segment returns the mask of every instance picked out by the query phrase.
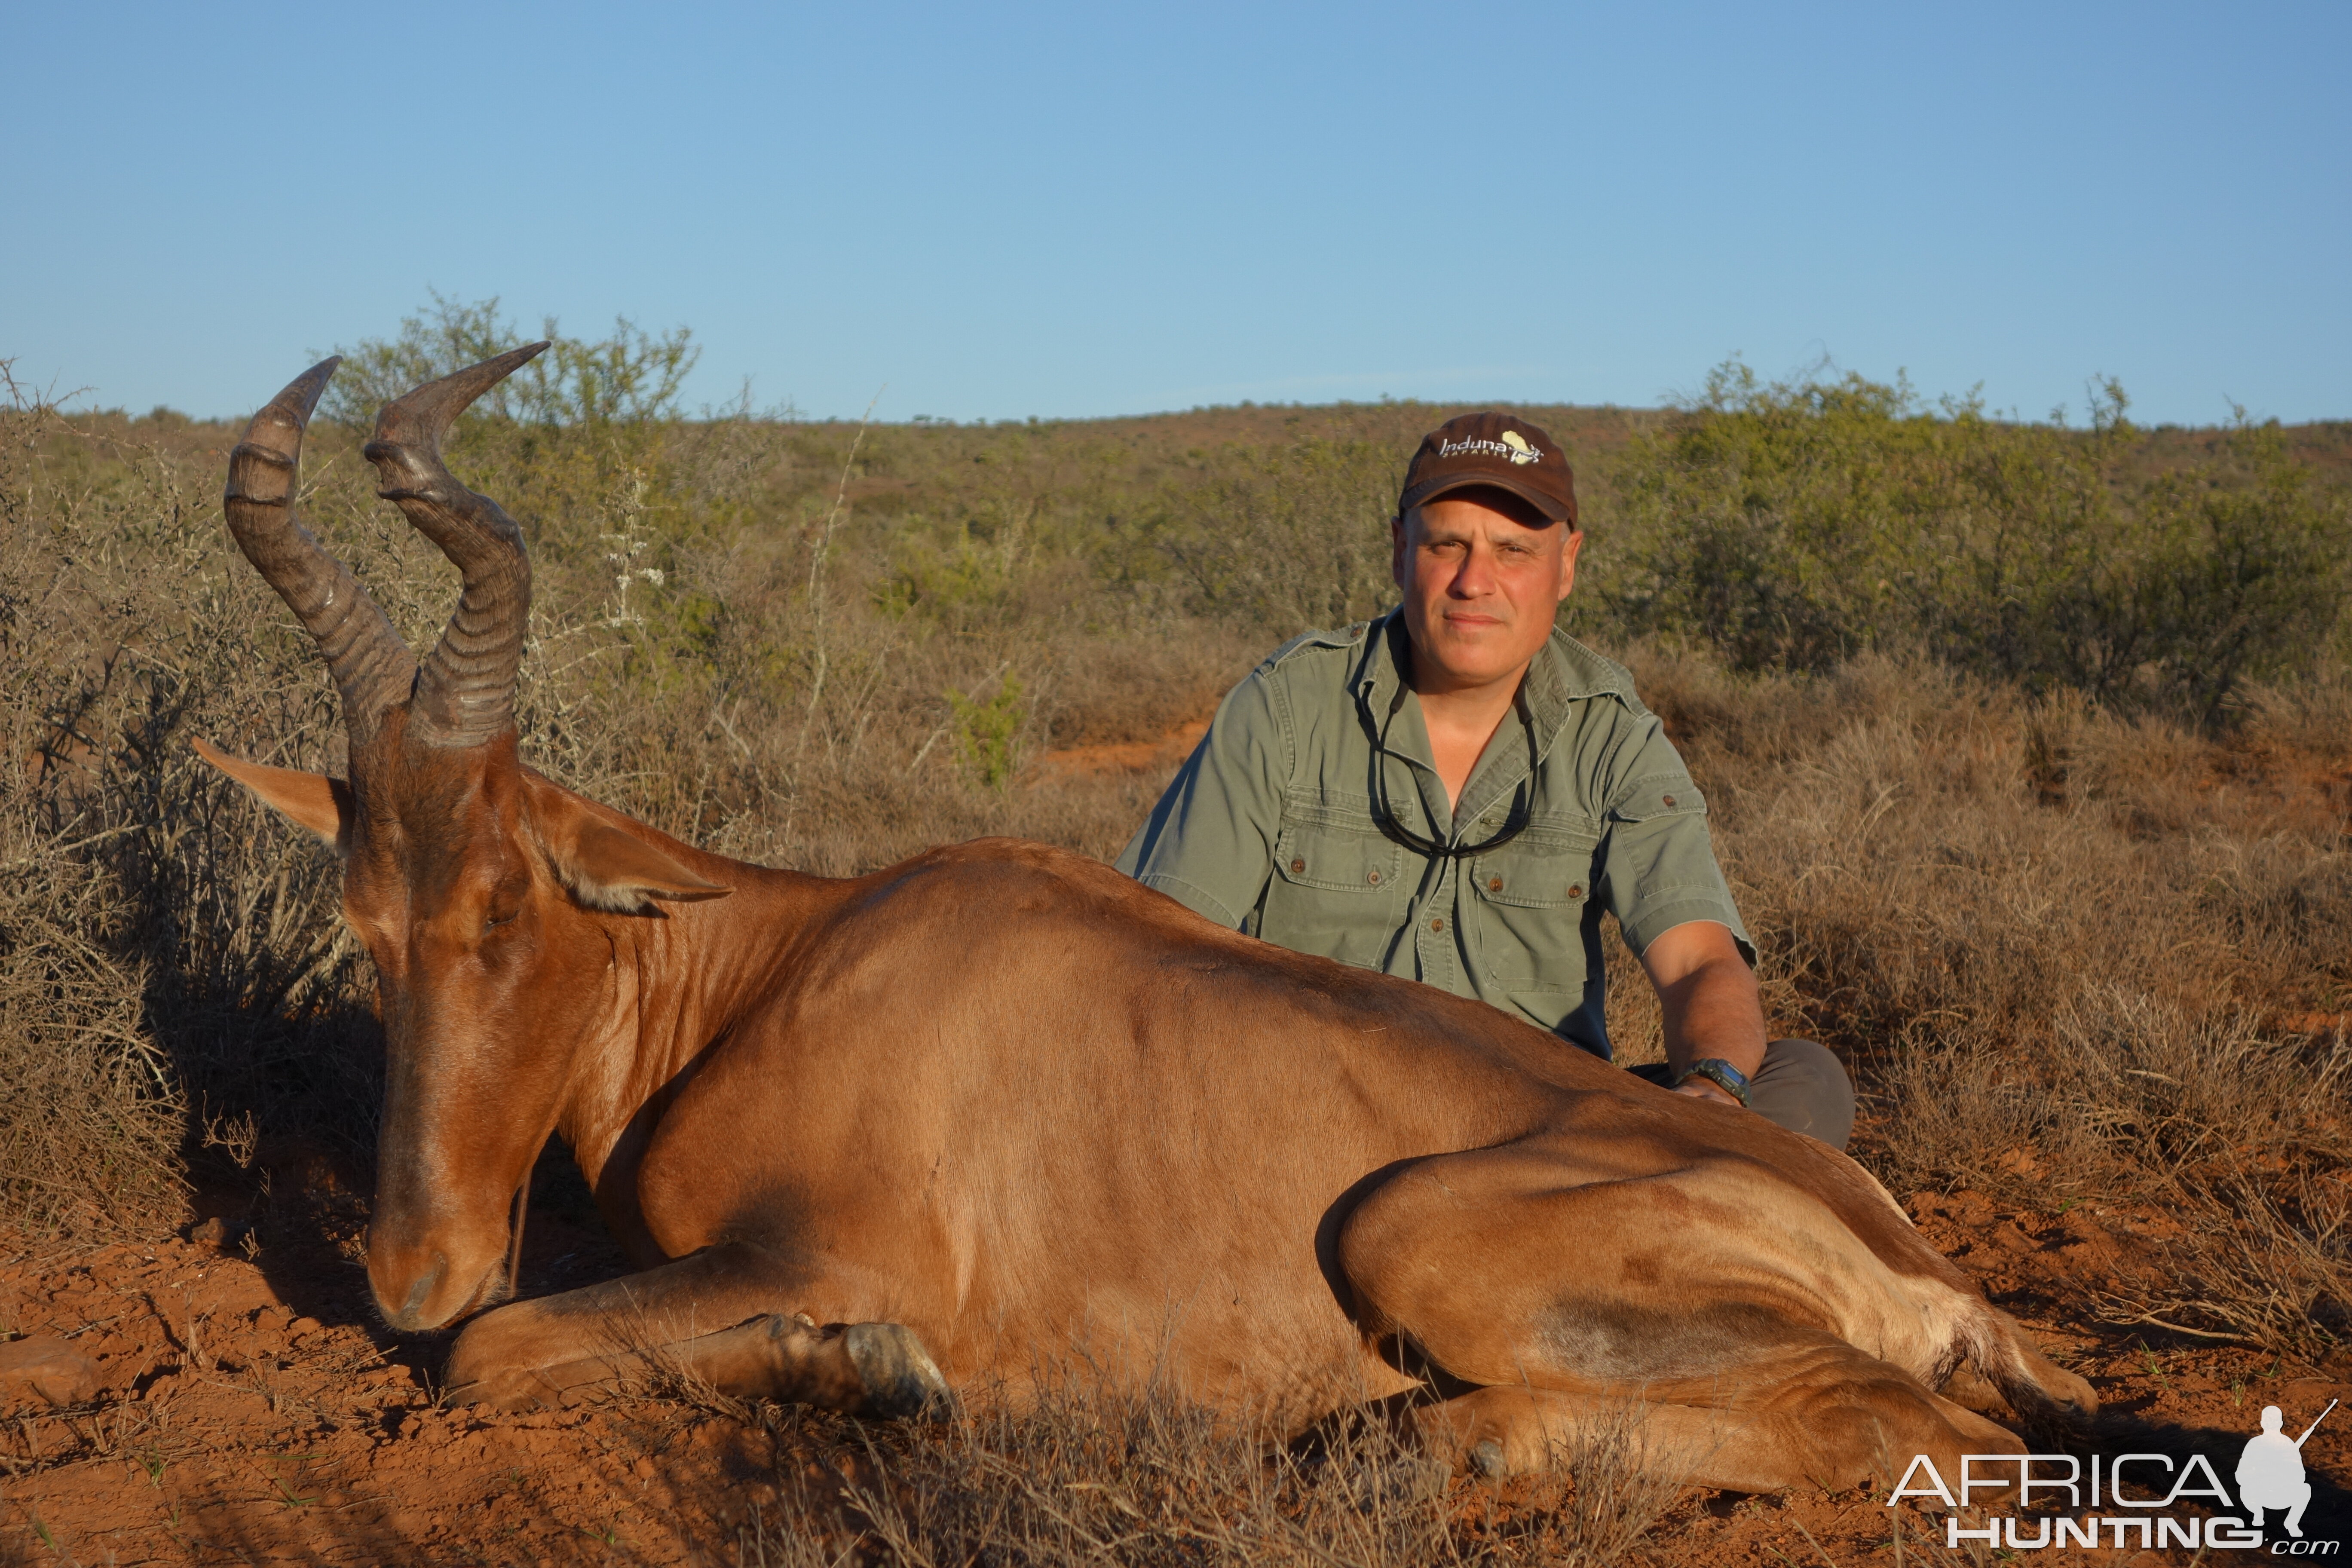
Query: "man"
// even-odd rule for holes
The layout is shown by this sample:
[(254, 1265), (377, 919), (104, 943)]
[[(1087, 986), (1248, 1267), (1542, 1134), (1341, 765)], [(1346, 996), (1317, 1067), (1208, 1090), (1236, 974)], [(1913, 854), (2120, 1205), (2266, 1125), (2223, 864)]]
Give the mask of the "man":
[(1528, 421), (1485, 412), (1454, 419), (1424, 438), (1409, 469), (1391, 532), (1400, 607), (1346, 632), (1307, 634), (1279, 648), (1228, 695), (1202, 742), (1119, 859), (1119, 868), (1213, 920), (1289, 947), (1412, 978), (1490, 1002), (1607, 1059), (1601, 916), (1612, 912), (1662, 999), (1667, 1063), (1633, 1070), (1678, 1092), (1737, 1103), (1842, 1149), (1852, 1127), (1853, 1089), (1832, 1055), (1811, 1041), (1767, 1041), (1748, 938), (1710, 847), (1703, 798), (1624, 669), (1554, 629), (1582, 542), (1570, 469), (1559, 447)]
[(2284, 1522), (2290, 1536), (2301, 1538), (2300, 1523), (2313, 1492), (2299, 1454), (2303, 1444), (2318, 1426), (2317, 1420), (2300, 1437), (2287, 1438), (2283, 1432), (2283, 1411), (2276, 1405), (2265, 1405), (2261, 1414), (2261, 1431), (2245, 1444), (2234, 1475), (2240, 1489), (2240, 1500), (2254, 1530), (2262, 1529), (2265, 1510), (2286, 1510)]

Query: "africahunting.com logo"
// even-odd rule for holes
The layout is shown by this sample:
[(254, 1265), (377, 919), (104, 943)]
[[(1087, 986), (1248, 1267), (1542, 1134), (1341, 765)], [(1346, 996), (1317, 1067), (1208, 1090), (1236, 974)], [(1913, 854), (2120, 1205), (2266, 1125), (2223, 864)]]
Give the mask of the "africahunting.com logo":
[[(2277, 1512), (2284, 1535), (2266, 1542), (2271, 1555), (2333, 1556), (2341, 1542), (2305, 1539), (2301, 1525), (2313, 1492), (2302, 1462), (2302, 1446), (2337, 1403), (2333, 1400), (2298, 1437), (2284, 1435), (2280, 1406), (2264, 1406), (2259, 1432), (2246, 1441), (2235, 1466), (2235, 1501), (2205, 1456), (2196, 1453), (2183, 1462), (2156, 1452), (2088, 1458), (2060, 1454), (1963, 1455), (1956, 1489), (1926, 1455), (1916, 1456), (1885, 1505), (1892, 1508), (1906, 1498), (1937, 1499), (1948, 1508), (1969, 1507), (1973, 1491), (2014, 1489), (2017, 1514), (1995, 1515), (1975, 1528), (1965, 1527), (1957, 1514), (1947, 1515), (1947, 1546), (1978, 1542), (1995, 1549), (2030, 1551), (2053, 1547), (2249, 1550), (2265, 1548), (2265, 1515)], [(2062, 1490), (2074, 1515), (2043, 1512), (2021, 1519), (2038, 1493), (2051, 1503)], [(2240, 1514), (2181, 1514), (2175, 1506), (2192, 1500), (2211, 1500), (2210, 1506), (2243, 1510)]]

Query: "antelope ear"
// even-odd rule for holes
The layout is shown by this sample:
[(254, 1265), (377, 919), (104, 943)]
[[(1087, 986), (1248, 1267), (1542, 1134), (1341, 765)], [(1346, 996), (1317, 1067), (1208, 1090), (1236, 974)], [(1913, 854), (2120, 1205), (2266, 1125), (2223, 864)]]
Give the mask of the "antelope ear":
[(348, 784), (342, 780), (314, 773), (252, 763), (232, 757), (200, 738), (193, 740), (194, 748), (205, 761), (244, 785), (258, 798), (319, 837), (339, 853), (347, 853), (354, 801)]
[(661, 848), (608, 824), (581, 819), (549, 845), (551, 858), (561, 879), (578, 900), (589, 908), (625, 913), (648, 912), (651, 900), (696, 900), (725, 897), (732, 889), (702, 879)]

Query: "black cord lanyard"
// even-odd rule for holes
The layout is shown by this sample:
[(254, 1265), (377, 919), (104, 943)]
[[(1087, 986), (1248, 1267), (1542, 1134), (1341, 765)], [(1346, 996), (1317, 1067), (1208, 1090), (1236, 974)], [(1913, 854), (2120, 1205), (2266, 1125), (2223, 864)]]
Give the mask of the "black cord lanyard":
[(1394, 811), (1386, 784), (1386, 762), (1392, 756), (1411, 768), (1411, 761), (1391, 752), (1386, 736), (1410, 689), (1401, 672), (1399, 685), (1375, 738), (1375, 822), (1383, 836), (1419, 855), (1433, 858), (1460, 860), (1494, 850), (1518, 836), (1530, 823), (1536, 775), (1540, 761), (1531, 716), (1527, 712), (1521, 694), (1514, 694), (1513, 708), (1527, 734), (1529, 752), (1529, 770), (1523, 790), (1515, 787), (1512, 809), (1501, 829), (1494, 837), (1475, 845), (1451, 846), (1422, 837), (1404, 826)]

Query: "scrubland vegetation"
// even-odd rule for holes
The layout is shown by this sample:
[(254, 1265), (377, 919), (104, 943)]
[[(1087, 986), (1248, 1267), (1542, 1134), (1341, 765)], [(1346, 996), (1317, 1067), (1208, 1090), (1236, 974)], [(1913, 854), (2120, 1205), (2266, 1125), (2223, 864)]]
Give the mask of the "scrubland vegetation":
[[(2178, 1218), (2153, 1263), (2079, 1303), (2089, 1318), (2307, 1356), (2334, 1352), (2352, 1326), (2346, 1017), (2352, 1005), (2351, 426), (2142, 430), (2111, 385), (2079, 426), (2005, 419), (1848, 375), (1766, 384), (1733, 363), (1679, 409), (1528, 409), (1576, 458), (1590, 538), (1570, 629), (1633, 668), (1708, 791), (1719, 849), (1759, 943), (1772, 1022), (1845, 1055), (1865, 1095), (1856, 1152), (1898, 1195), (1966, 1186), (2029, 1207), (2152, 1203)], [(691, 342), (623, 327), (610, 340), (566, 342), (459, 431), (450, 465), (523, 520), (539, 582), (521, 701), (525, 755), (559, 780), (719, 851), (830, 874), (877, 867), (942, 840), (1007, 832), (1113, 856), (1165, 779), (1102, 759), (1201, 717), (1257, 656), (1300, 630), (1371, 615), (1388, 603), (1385, 518), (1413, 442), (1450, 407), (1244, 408), (1087, 423), (848, 425), (677, 406)], [(377, 1074), (363, 957), (339, 928), (332, 859), (194, 759), (194, 737), (281, 765), (338, 768), (341, 719), (314, 648), (228, 542), (217, 504), (231, 426), (58, 411), (19, 387), (0, 424), (0, 1213), (35, 1234), (173, 1224), (191, 1183), (236, 1183), (296, 1150), (367, 1169)], [(1345, 1509), (1320, 1470), (1261, 1474), (1173, 1414), (1087, 1406), (1049, 1440), (1018, 1423), (874, 1457), (908, 1485), (868, 1501), (865, 1524), (903, 1561), (964, 1561), (986, 1528), (1027, 1531), (990, 1562), (1088, 1561), (1087, 1531), (1138, 1542), (1153, 1443), (1172, 1444), (1255, 1500), (1168, 1525), (1167, 1561), (1420, 1561), (1536, 1549), (1448, 1536), (1404, 1501)], [(454, 574), (373, 492), (358, 448), (379, 398), (513, 341), (491, 308), (439, 305), (396, 339), (355, 353), (306, 450), (307, 520), (422, 648), (454, 600)], [(1556, 1511), (1542, 1552), (1601, 1556), (1633, 1505), (1586, 1527)], [(1622, 952), (1615, 993), (1631, 1056), (1655, 1051), (1655, 1018)], [(789, 1525), (740, 1544), (768, 1561), (802, 1561)]]

